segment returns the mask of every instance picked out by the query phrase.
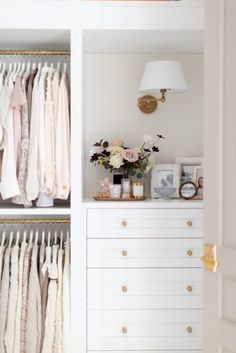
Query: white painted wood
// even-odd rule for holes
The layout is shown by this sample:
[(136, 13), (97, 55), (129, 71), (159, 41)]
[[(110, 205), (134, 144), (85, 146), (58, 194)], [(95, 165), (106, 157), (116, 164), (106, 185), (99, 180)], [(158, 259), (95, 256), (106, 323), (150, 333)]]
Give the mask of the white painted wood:
[(205, 327), (204, 336), (204, 353), (227, 352), (236, 353), (236, 319), (235, 302), (236, 270), (235, 209), (235, 201), (236, 193), (234, 177), (236, 170), (235, 150), (236, 146), (235, 133), (235, 122), (236, 108), (235, 103), (236, 47), (235, 37), (236, 27), (235, 17), (236, 11), (236, 2), (232, 0), (206, 0), (206, 41), (205, 46), (206, 50), (205, 69), (205, 148), (204, 161), (206, 181), (205, 186), (205, 243), (216, 244), (218, 257), (220, 265), (216, 273), (205, 272), (204, 279), (205, 292), (204, 303), (204, 323)]
[(203, 200), (192, 200), (176, 199), (172, 199), (167, 201), (163, 199), (152, 199), (148, 198), (143, 201), (130, 201), (132, 202), (127, 201), (123, 202), (105, 201), (99, 201), (99, 202), (89, 198), (83, 199), (84, 205), (87, 209), (93, 208), (91, 209), (125, 209), (129, 208), (136, 209), (173, 209), (171, 210), (179, 209), (183, 210), (188, 209), (200, 209), (202, 213), (203, 204)]
[[(165, 268), (172, 267), (178, 267), (183, 268), (190, 267), (203, 267), (200, 258), (202, 251), (202, 239), (88, 239), (88, 267), (103, 268), (123, 268), (142, 267), (146, 268), (159, 267)], [(189, 250), (193, 253), (188, 253)]]
[(202, 238), (202, 210), (183, 210), (179, 209), (175, 210), (158, 210), (138, 209), (140, 210), (124, 209), (119, 210), (113, 209), (108, 209), (106, 210), (88, 210), (88, 229), (87, 234), (89, 238), (114, 238), (118, 237), (127, 238), (188, 238)]
[[(177, 350), (179, 351), (168, 350), (168, 353), (186, 353), (186, 350)], [(97, 353), (112, 353), (115, 351), (98, 351), (94, 350), (90, 352)], [(152, 353), (167, 353), (167, 351), (159, 350), (152, 350)], [(116, 353), (130, 353), (130, 351), (124, 350), (120, 351), (116, 351)], [(191, 353), (202, 353), (202, 350), (191, 350)], [(144, 350), (140, 351), (140, 350), (137, 352), (142, 353), (150, 353), (150, 351), (142, 351)], [(227, 352), (230, 353), (232, 352)], [(227, 353), (226, 351), (225, 353)]]
[[(201, 337), (202, 331), (201, 327), (202, 317), (202, 310), (113, 310), (88, 310), (88, 350), (111, 350), (115, 348), (118, 350), (173, 350), (175, 349), (180, 350), (202, 349)], [(187, 327), (192, 327), (192, 333), (187, 333)], [(121, 329), (125, 327), (128, 333), (123, 333)]]
[(90, 269), (88, 272), (88, 308), (91, 309), (156, 309), (198, 309), (202, 308), (202, 269), (119, 269)]

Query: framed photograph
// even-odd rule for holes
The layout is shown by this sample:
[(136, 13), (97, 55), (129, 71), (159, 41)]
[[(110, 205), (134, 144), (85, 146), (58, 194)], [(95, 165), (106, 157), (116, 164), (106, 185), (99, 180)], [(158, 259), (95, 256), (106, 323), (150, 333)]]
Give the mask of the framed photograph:
[(178, 164), (180, 165), (181, 175), (181, 183), (190, 182), (196, 182), (196, 173), (197, 169), (196, 168), (201, 166), (203, 169), (203, 158), (197, 157), (193, 157), (195, 158), (176, 158), (175, 160), (176, 164)]
[[(178, 164), (158, 164), (153, 167), (152, 171), (151, 180), (151, 197), (154, 198), (158, 198), (162, 197), (167, 198), (178, 198), (179, 196), (180, 174), (180, 165)], [(164, 195), (165, 193), (166, 197)]]
[(203, 199), (204, 182), (203, 166), (198, 166), (196, 167), (195, 168), (195, 182), (197, 189), (197, 198), (199, 199)]

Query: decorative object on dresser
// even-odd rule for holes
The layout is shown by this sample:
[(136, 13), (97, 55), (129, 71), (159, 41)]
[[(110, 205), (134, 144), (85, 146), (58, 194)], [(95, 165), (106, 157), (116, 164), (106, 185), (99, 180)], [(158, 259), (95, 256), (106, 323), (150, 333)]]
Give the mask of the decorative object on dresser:
[[(159, 140), (165, 138), (161, 135), (157, 135), (155, 139), (149, 135), (145, 135), (142, 143), (139, 147), (131, 148), (127, 147), (122, 140), (116, 141), (111, 144), (102, 139), (94, 144), (90, 152), (90, 162), (96, 165), (100, 165), (111, 172), (123, 174), (122, 189), (122, 199), (129, 199), (133, 197), (131, 190), (131, 181), (130, 177), (135, 176), (139, 179), (148, 173), (152, 169), (155, 164), (155, 160), (153, 154), (159, 152), (159, 148), (157, 144)], [(110, 195), (113, 199), (115, 198), (119, 199), (121, 195), (115, 183), (113, 185), (109, 185)], [(98, 192), (97, 197), (105, 198), (109, 197), (102, 192)], [(99, 189), (104, 190), (104, 183), (102, 182)]]
[(166, 199), (173, 198), (178, 198), (179, 196), (180, 174), (180, 168), (179, 164), (158, 164), (153, 167), (151, 178), (151, 197), (154, 198), (159, 198), (161, 197)]
[(181, 197), (187, 200), (194, 198), (197, 194), (198, 190), (196, 184), (190, 181), (189, 181), (182, 183), (179, 189), (179, 191), (180, 197)]
[[(187, 182), (191, 182), (195, 184), (197, 189), (197, 192), (194, 197), (197, 199), (203, 199), (203, 183), (204, 179), (203, 174), (203, 158), (199, 157), (194, 157), (192, 158), (177, 158), (176, 157), (175, 162), (180, 165), (181, 173), (181, 185), (184, 184), (184, 188), (186, 189), (185, 183)], [(193, 186), (191, 186), (192, 190)]]
[[(182, 68), (180, 63), (173, 61), (154, 61), (146, 64), (144, 72), (141, 83), (139, 88), (139, 92), (147, 94), (146, 95), (138, 99), (138, 106), (143, 113), (149, 114), (154, 112), (157, 108), (158, 102), (166, 103), (166, 93), (177, 93), (184, 92), (188, 90)], [(161, 93), (161, 98), (156, 98), (152, 95), (158, 94)]]

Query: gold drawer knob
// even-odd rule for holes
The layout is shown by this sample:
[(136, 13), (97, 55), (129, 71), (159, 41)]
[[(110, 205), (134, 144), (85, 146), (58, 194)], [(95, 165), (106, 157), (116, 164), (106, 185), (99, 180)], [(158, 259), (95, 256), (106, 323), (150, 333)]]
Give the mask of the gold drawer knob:
[(127, 334), (128, 333), (128, 329), (126, 327), (122, 327), (122, 332), (123, 334)]
[(188, 326), (186, 329), (186, 330), (190, 335), (192, 332), (192, 327)]
[(127, 250), (122, 250), (122, 256), (126, 257), (128, 254)]
[(193, 222), (190, 220), (187, 221), (187, 226), (190, 227), (192, 227), (193, 226)]
[(123, 285), (122, 290), (125, 294), (128, 290), (129, 289), (125, 286), (124, 287)]
[(192, 286), (187, 286), (187, 290), (190, 294), (191, 293), (193, 289)]
[(122, 227), (127, 227), (128, 224), (127, 221), (123, 220), (122, 223)]
[(187, 253), (188, 256), (192, 256), (193, 254), (192, 250), (188, 250)]

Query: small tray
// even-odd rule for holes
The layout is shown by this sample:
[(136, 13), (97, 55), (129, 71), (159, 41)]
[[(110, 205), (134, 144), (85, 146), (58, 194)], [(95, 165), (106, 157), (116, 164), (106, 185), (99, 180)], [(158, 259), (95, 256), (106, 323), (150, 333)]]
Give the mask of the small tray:
[(138, 198), (133, 198), (135, 197), (129, 198), (107, 198), (93, 197), (94, 200), (99, 201), (142, 201), (146, 200), (146, 197)]

